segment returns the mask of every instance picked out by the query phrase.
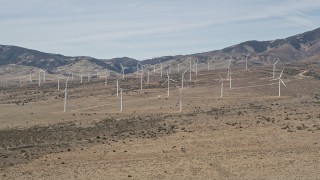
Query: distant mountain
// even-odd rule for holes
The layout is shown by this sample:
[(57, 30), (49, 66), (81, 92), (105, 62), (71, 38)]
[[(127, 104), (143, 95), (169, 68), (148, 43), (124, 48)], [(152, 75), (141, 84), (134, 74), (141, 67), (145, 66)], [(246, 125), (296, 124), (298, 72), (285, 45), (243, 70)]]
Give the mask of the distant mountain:
[(270, 64), (274, 58), (279, 58), (282, 63), (288, 63), (302, 61), (305, 59), (320, 57), (320, 28), (300, 34), (283, 39), (272, 40), (268, 41), (258, 41), (254, 40), (245, 42), (219, 50), (187, 55), (165, 56), (139, 61), (135, 59), (127, 57), (123, 57), (110, 59), (98, 59), (90, 57), (81, 56), (73, 57), (65, 56), (57, 54), (46, 53), (15, 46), (0, 45), (0, 66), (15, 64), (15, 65), (32, 67), (46, 69), (48, 68), (48, 72), (55, 73), (60, 73), (66, 71), (76, 72), (83, 71), (91, 71), (99, 69), (105, 69), (119, 73), (121, 73), (121, 67), (120, 62), (124, 67), (126, 73), (134, 73), (137, 69), (137, 64), (144, 65), (150, 68), (157, 64), (162, 63), (165, 68), (170, 65), (174, 65), (178, 63), (182, 65), (188, 66), (189, 60), (193, 61), (197, 59), (200, 63), (205, 63), (209, 61), (213, 61), (217, 68), (225, 66), (229, 59), (233, 59), (232, 66), (238, 66), (243, 65), (246, 55), (249, 54), (250, 64), (252, 66), (260, 66)]
[(241, 53), (243, 54), (248, 53), (256, 54), (262, 56), (270, 56), (274, 57), (279, 58), (287, 62), (299, 60), (305, 57), (308, 57), (319, 53), (320, 47), (320, 28), (293, 36), (283, 39), (279, 39), (271, 41), (248, 41), (229, 47), (222, 49), (222, 51), (226, 53), (230, 53), (234, 54)]
[[(71, 67), (76, 64), (82, 61), (86, 61), (92, 63), (93, 67), (95, 64), (97, 68), (106, 69), (113, 71), (117, 71), (120, 72), (119, 68), (112, 63), (107, 63), (103, 60), (97, 59), (91, 57), (83, 56), (72, 57), (60, 55), (61, 54), (56, 54), (46, 53), (34, 50), (24, 48), (15, 46), (0, 45), (0, 66), (12, 64), (28, 66), (45, 69), (49, 68), (49, 72), (53, 72), (60, 67), (66, 66)], [(87, 68), (86, 66), (82, 68)], [(112, 62), (112, 60), (109, 61)]]
[(15, 46), (10, 46), (0, 45), (0, 65), (14, 64), (21, 65), (39, 67), (44, 68), (51, 67), (55, 67), (63, 65), (65, 65), (72, 62), (72, 58), (57, 54), (53, 54), (45, 53), (39, 51), (33, 50), (28, 49)]
[(317, 29), (293, 36), (284, 39), (280, 39), (267, 41), (255, 41), (257, 40), (248, 41), (219, 50), (212, 51), (188, 55), (182, 57), (182, 59), (190, 59), (194, 60), (197, 59), (201, 62), (205, 62), (212, 61), (219, 67), (225, 67), (229, 59), (233, 59), (232, 66), (240, 66), (244, 64), (247, 53), (249, 56), (251, 66), (261, 66), (273, 63), (274, 58), (279, 58), (281, 63), (290, 63), (299, 61), (303, 61), (305, 59), (316, 55), (320, 55), (320, 28)]

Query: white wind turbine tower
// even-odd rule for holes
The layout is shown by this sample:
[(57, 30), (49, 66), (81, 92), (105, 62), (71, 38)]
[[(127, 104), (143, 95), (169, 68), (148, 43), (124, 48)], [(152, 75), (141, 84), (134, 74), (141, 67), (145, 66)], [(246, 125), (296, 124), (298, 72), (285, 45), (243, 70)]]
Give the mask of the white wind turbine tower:
[(47, 81), (46, 80), (46, 72), (48, 68), (44, 70), (42, 70), (43, 74), (43, 82)]
[(163, 70), (163, 66), (160, 60), (159, 59), (160, 67), (160, 73), (162, 78), (163, 74), (163, 72), (162, 74)]
[(170, 80), (169, 73), (167, 70), (167, 79), (162, 85), (166, 83), (167, 83), (167, 97), (171, 96), (170, 95), (170, 81), (172, 81), (177, 82), (175, 80), (171, 79)]
[(141, 71), (141, 69), (139, 67), (139, 61), (136, 66), (137, 71)]
[(283, 69), (278, 79), (279, 79), (279, 92), (278, 97), (280, 97), (281, 93), (281, 82), (286, 88), (286, 86), (282, 79), (281, 78), (281, 77), (283, 73), (284, 69)]
[(68, 97), (67, 89), (67, 85), (69, 77), (68, 75), (66, 82), (65, 83), (65, 87), (64, 100), (64, 112), (66, 112), (67, 108), (67, 95)]
[(180, 71), (180, 63), (176, 64), (178, 65), (178, 74)]
[(181, 87), (183, 90), (184, 86), (184, 75), (189, 69), (190, 71), (190, 68), (186, 70), (182, 73), (181, 84), (182, 82), (182, 87)]
[(192, 69), (191, 59), (190, 62), (190, 66), (189, 70), (190, 70), (189, 80), (191, 83), (192, 79), (192, 74), (191, 69), (192, 71), (191, 67)]
[(122, 88), (120, 91), (120, 102), (121, 100), (120, 105), (120, 112), (124, 111), (123, 110), (123, 98), (122, 93), (123, 95), (122, 91), (123, 92)]
[(117, 99), (119, 96), (119, 79), (116, 80), (117, 90)]
[(140, 75), (140, 90), (143, 90), (143, 73), (144, 75), (143, 71)]
[(22, 73), (19, 73), (19, 83), (20, 87), (22, 83), (21, 74)]
[(195, 68), (196, 76), (198, 73), (198, 67), (197, 69), (198, 65), (198, 56), (197, 59), (195, 63)]
[(232, 79), (231, 74), (232, 76), (231, 67), (229, 70), (229, 77), (230, 89), (232, 88)]
[(41, 70), (39, 70), (38, 74), (39, 72), (38, 77), (38, 85), (41, 86)]
[(120, 63), (122, 74), (122, 80), (124, 80), (124, 68), (122, 64)]
[(96, 78), (98, 79), (100, 76), (100, 69), (99, 68), (93, 71), (96, 71)]
[(156, 68), (155, 70), (157, 64), (156, 63), (153, 67), (154, 71), (153, 69), (153, 74), (157, 73), (156, 72)]
[(230, 71), (231, 59), (229, 60), (228, 69), (227, 76), (227, 80), (229, 80), (230, 75)]
[(222, 99), (223, 95), (223, 79), (220, 75), (220, 82), (221, 88), (220, 92), (221, 94), (220, 96)]
[(246, 70), (248, 70), (248, 62), (249, 52), (246, 57)]
[(278, 63), (279, 59), (273, 64), (273, 79), (275, 76), (276, 64)]
[(80, 82), (82, 85), (83, 81), (83, 73), (82, 75), (83, 70), (81, 70), (80, 77)]
[(183, 92), (183, 88), (181, 88), (177, 86), (179, 89), (179, 111), (181, 114), (182, 110), (182, 100)]
[(149, 69), (147, 69), (147, 84), (149, 84)]
[(93, 69), (94, 68), (88, 68), (87, 71), (88, 71), (87, 74), (87, 81), (89, 82), (91, 79), (91, 73)]
[(137, 64), (137, 70), (141, 72), (139, 75), (140, 75), (140, 90), (143, 90), (143, 73), (144, 75), (143, 70), (143, 68), (142, 70), (143, 66), (141, 65), (142, 68), (141, 69), (140, 69)]
[(60, 76), (57, 76), (57, 82), (58, 80), (57, 84), (57, 86), (58, 84), (57, 89), (60, 90)]

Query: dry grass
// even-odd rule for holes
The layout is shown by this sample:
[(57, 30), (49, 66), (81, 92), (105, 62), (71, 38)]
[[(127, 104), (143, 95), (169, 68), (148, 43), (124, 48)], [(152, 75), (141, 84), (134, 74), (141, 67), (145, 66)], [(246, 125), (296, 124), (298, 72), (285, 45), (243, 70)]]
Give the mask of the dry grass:
[[(319, 175), (320, 146), (318, 141), (320, 136), (320, 115), (318, 111), (320, 104), (319, 80), (312, 78), (298, 76), (299, 72), (305, 71), (304, 66), (296, 66), (297, 72), (285, 71), (283, 78), (288, 88), (282, 87), (282, 97), (278, 97), (278, 82), (271, 79), (271, 72), (269, 68), (256, 68), (245, 71), (241, 69), (235, 69), (232, 74), (233, 88), (229, 89), (228, 80), (224, 84), (224, 97), (220, 99), (219, 75), (227, 76), (224, 70), (201, 71), (191, 82), (185, 82), (186, 88), (183, 93), (183, 112), (178, 114), (178, 89), (172, 84), (170, 97), (166, 98), (166, 85), (160, 86), (166, 77), (160, 78), (158, 74), (151, 77), (150, 84), (145, 86), (143, 91), (139, 90), (139, 78), (128, 78), (120, 82), (121, 87), (127, 89), (124, 93), (124, 110), (121, 114), (119, 100), (116, 96), (114, 79), (109, 81), (109, 85), (105, 88), (103, 79), (88, 83), (80, 84), (77, 80), (71, 81), (69, 89), (68, 112), (63, 113), (63, 91), (57, 91), (55, 82), (48, 82), (42, 87), (26, 85), (18, 88), (5, 86), (0, 93), (0, 146), (0, 178), (5, 179), (73, 179), (170, 179), (174, 178), (181, 179), (288, 179), (299, 178), (316, 179)], [(173, 79), (179, 80), (178, 75), (172, 75)]]

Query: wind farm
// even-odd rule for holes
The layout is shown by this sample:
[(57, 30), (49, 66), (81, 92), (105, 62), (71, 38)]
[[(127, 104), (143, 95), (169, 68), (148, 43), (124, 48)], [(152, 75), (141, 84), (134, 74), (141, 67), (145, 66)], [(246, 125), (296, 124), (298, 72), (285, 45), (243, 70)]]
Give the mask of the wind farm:
[[(320, 73), (318, 33), (314, 33), (316, 41), (310, 41), (310, 31), (306, 34), (288, 38), (282, 41), (245, 42), (219, 50), (194, 54), (157, 57), (140, 61), (126, 57), (110, 59), (97, 59), (89, 57), (70, 57), (20, 49), (16, 53), (24, 52), (18, 59), (12, 59), (13, 55), (9, 53), (11, 46), (0, 46), (0, 58), (5, 57), (7, 64), (0, 65), (0, 179), (104, 179), (109, 176), (113, 179), (259, 179), (294, 179), (298, 177), (309, 179), (319, 178), (320, 138)], [(299, 50), (295, 48), (297, 39), (304, 43)], [(20, 60), (22, 56), (28, 58)]]

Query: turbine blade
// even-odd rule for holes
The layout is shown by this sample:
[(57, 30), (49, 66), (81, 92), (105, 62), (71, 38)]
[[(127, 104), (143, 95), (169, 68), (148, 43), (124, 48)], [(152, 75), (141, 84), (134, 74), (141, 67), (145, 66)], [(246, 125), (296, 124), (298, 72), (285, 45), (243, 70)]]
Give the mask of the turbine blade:
[(280, 79), (281, 83), (286, 87), (286, 86), (282, 79)]
[(161, 84), (161, 86), (165, 84), (168, 80), (166, 80), (166, 82), (165, 80), (163, 84)]
[(280, 79), (283, 73), (284, 69), (283, 69), (279, 77), (279, 79)]

